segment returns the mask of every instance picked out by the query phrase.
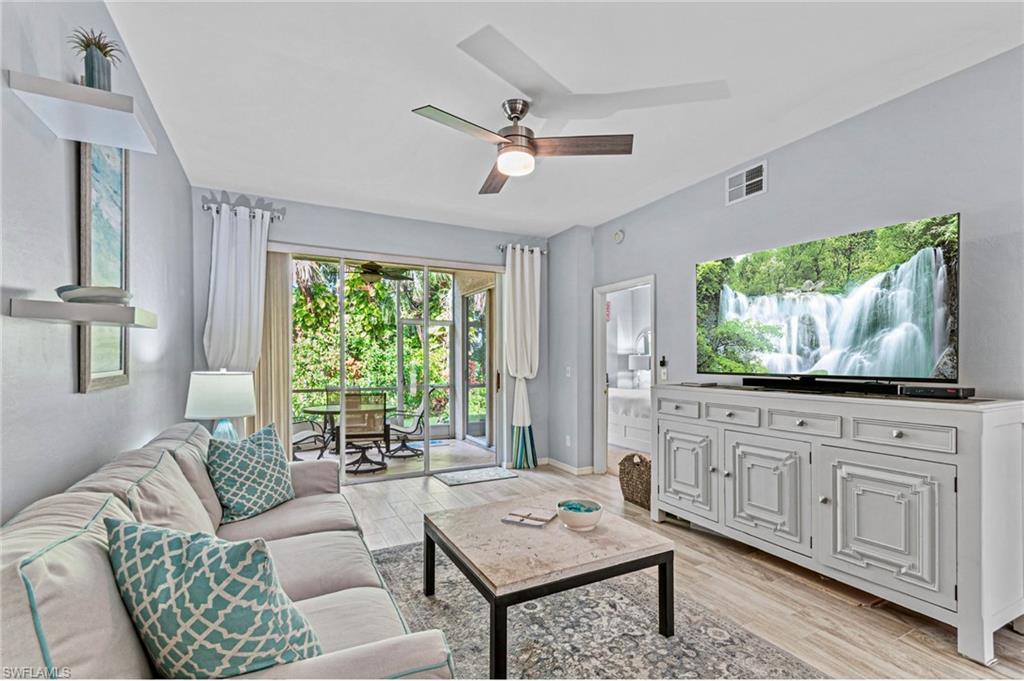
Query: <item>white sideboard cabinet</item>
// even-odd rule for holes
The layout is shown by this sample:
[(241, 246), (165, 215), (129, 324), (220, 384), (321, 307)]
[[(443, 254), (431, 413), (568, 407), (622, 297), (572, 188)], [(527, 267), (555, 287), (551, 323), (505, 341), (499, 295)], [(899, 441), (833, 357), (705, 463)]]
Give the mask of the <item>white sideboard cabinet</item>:
[(982, 664), (994, 663), (993, 632), (1024, 614), (1024, 402), (1001, 400), (946, 401), (768, 391), (726, 386), (703, 388), (659, 384), (651, 389), (657, 427), (652, 429), (652, 519), (661, 523), (669, 513), (957, 627), (959, 653)]

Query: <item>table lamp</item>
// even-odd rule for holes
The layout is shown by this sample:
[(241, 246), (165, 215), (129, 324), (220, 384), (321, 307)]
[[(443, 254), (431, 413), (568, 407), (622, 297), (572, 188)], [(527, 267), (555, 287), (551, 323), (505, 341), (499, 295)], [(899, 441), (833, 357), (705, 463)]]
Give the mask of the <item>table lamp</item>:
[(225, 440), (239, 440), (231, 418), (253, 416), (256, 412), (255, 392), (252, 372), (221, 371), (193, 371), (191, 376), (185, 413), (185, 418), (195, 420), (214, 419), (218, 421), (212, 434), (215, 438)]

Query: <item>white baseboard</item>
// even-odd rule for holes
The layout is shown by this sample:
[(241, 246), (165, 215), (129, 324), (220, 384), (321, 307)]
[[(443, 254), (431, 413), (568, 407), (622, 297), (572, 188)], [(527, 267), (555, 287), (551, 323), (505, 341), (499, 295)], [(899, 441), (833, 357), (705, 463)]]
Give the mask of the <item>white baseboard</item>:
[(574, 475), (580, 476), (593, 474), (593, 466), (582, 467), (578, 468), (552, 458), (546, 458), (539, 461), (540, 465), (549, 465), (555, 468)]

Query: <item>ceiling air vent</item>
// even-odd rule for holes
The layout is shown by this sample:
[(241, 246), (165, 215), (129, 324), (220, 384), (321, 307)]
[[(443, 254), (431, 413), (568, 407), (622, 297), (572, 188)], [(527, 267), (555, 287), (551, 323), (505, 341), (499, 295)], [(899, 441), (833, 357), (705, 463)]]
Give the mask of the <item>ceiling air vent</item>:
[(726, 178), (726, 205), (730, 205), (743, 200), (757, 194), (762, 193), (767, 190), (766, 161), (761, 161), (755, 165)]

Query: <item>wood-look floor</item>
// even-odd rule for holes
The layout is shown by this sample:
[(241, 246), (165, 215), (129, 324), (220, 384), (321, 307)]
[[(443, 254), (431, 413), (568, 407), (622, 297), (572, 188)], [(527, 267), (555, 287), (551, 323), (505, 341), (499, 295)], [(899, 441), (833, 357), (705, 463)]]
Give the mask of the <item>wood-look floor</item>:
[(520, 478), (450, 487), (432, 478), (412, 478), (349, 486), (343, 490), (357, 514), (370, 550), (419, 541), (422, 536), (422, 513), (435, 510), (464, 507), (562, 489), (592, 497), (605, 505), (607, 512), (618, 514), (671, 538), (676, 543), (675, 586), (678, 592), (730, 619), (834, 678), (1024, 678), (1024, 637), (1004, 628), (996, 635), (997, 664), (989, 669), (958, 656), (954, 628), (876, 599), (870, 595), (737, 542), (670, 522), (654, 524), (645, 510), (622, 501), (617, 478), (608, 475), (574, 476), (545, 466), (534, 471), (520, 471)]

